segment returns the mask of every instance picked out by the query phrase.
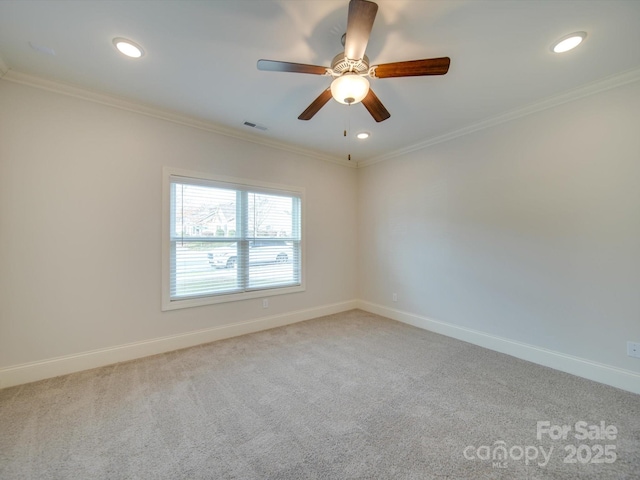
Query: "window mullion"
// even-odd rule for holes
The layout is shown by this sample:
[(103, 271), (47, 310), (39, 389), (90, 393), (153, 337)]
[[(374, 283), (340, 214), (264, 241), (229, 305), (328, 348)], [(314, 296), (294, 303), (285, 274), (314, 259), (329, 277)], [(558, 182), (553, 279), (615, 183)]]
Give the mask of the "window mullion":
[(240, 236), (241, 239), (238, 244), (238, 251), (237, 274), (238, 284), (242, 291), (246, 291), (249, 283), (249, 252), (248, 229), (248, 192), (243, 190), (238, 190), (236, 195), (237, 201), (237, 218), (239, 222)]

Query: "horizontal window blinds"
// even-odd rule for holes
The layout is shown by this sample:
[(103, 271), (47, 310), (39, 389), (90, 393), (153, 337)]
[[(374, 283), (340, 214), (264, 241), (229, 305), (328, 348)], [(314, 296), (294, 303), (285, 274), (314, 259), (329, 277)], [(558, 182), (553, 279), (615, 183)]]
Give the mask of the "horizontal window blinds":
[(170, 234), (169, 291), (170, 301), (295, 286), (301, 285), (301, 195), (297, 193), (247, 185), (176, 176), (170, 176)]

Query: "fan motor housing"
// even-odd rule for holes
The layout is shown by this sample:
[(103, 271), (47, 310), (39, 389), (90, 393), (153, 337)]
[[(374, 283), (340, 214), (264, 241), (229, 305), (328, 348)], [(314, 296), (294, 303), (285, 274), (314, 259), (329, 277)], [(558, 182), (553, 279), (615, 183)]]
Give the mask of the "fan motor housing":
[(351, 71), (358, 74), (366, 74), (369, 70), (369, 58), (365, 55), (362, 60), (351, 60), (345, 57), (344, 52), (335, 56), (332, 61), (331, 68), (335, 74), (339, 75)]

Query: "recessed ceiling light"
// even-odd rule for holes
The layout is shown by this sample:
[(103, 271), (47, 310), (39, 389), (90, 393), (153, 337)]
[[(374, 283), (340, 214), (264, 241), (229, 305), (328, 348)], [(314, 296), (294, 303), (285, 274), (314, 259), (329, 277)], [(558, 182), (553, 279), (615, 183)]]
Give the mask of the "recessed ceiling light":
[(113, 41), (114, 46), (123, 54), (129, 57), (134, 58), (140, 58), (144, 53), (143, 49), (138, 45), (130, 40), (122, 38), (114, 38)]
[(586, 38), (587, 34), (586, 32), (576, 32), (565, 36), (560, 39), (552, 45), (551, 50), (555, 53), (563, 53), (568, 51), (578, 46)]
[(371, 135), (367, 132), (361, 132), (356, 135), (356, 137), (359, 139), (366, 139)]

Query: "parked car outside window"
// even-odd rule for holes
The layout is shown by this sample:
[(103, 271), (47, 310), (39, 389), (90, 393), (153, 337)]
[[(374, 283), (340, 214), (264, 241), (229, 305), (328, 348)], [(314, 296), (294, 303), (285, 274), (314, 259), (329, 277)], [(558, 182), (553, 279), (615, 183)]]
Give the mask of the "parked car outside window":
[[(256, 240), (249, 242), (249, 264), (253, 265), (275, 263), (287, 263), (293, 258), (293, 247), (287, 242), (283, 240)], [(224, 247), (208, 253), (208, 259), (211, 266), (215, 268), (235, 268), (237, 264), (237, 249), (234, 247)]]

